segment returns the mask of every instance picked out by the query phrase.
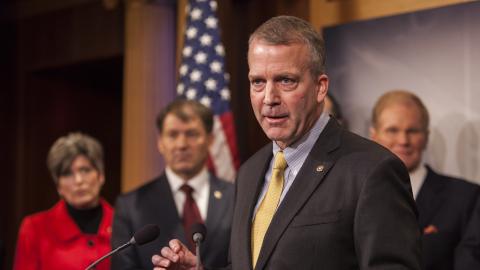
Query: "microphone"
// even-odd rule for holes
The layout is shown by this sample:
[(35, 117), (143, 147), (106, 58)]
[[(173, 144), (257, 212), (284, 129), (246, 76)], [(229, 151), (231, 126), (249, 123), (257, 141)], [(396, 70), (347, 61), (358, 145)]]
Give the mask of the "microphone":
[(154, 224), (148, 224), (134, 234), (132, 238), (126, 243), (118, 247), (100, 258), (88, 266), (85, 270), (95, 269), (95, 266), (107, 258), (120, 251), (132, 245), (142, 245), (150, 242), (154, 240), (159, 236), (160, 230), (158, 226)]
[(206, 226), (202, 223), (196, 223), (191, 226), (190, 230), (192, 233), (191, 237), (196, 247), (196, 259), (197, 257), (196, 264), (196, 269), (199, 270), (202, 263), (201, 262), (200, 248), (201, 242), (205, 241), (207, 231)]
[(145, 226), (140, 230), (139, 231), (138, 230), (130, 240), (129, 243), (138, 245), (142, 245), (150, 242), (156, 239), (158, 236), (160, 232), (158, 225), (154, 224), (149, 224)]
[(197, 244), (198, 243), (203, 242), (206, 236), (207, 230), (206, 231), (206, 226), (202, 223), (195, 223), (197, 224), (193, 224), (190, 230), (192, 233), (192, 238), (193, 242)]

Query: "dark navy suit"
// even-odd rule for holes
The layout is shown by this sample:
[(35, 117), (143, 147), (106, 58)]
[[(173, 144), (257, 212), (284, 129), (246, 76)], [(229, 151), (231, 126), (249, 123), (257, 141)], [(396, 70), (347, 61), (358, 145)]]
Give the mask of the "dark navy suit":
[(459, 245), (456, 249), (455, 264), (455, 269), (458, 270), (476, 269), (480, 269), (480, 198), (479, 198), (475, 207), (472, 214), (469, 224), (465, 233)]
[(427, 175), (423, 184), (418, 194), (416, 201), (419, 214), (419, 223), (421, 228), (424, 233), (422, 238), (423, 242), (423, 261), (425, 270), (445, 270), (459, 269), (471, 270), (463, 268), (454, 268), (455, 260), (455, 251), (461, 240), (466, 230), (474, 208), (477, 199), (480, 193), (480, 186), (468, 182), (463, 180), (441, 175), (434, 172), (431, 168), (427, 166)]
[[(113, 225), (112, 246), (116, 247), (128, 241), (135, 232), (147, 224), (157, 224), (160, 228), (160, 236), (153, 242), (139, 247), (135, 246), (121, 252), (112, 258), (112, 269), (116, 270), (147, 269), (153, 269), (151, 258), (154, 254), (158, 254), (161, 248), (168, 245), (169, 240), (176, 238), (186, 244), (186, 236), (173, 197), (166, 175), (165, 174), (136, 190), (121, 196), (117, 199)], [(232, 184), (210, 176), (210, 192), (206, 222), (207, 232), (207, 237), (201, 248), (202, 258), (204, 265), (217, 267), (227, 265), (231, 223), (233, 208), (233, 198), (234, 188)], [(216, 191), (217, 196), (213, 196)], [(218, 196), (219, 192), (223, 195)]]

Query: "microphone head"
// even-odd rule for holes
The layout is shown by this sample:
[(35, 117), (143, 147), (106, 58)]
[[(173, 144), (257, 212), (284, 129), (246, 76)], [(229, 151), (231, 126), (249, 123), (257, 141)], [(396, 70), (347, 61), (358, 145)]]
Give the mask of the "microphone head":
[(191, 236), (193, 240), (195, 243), (199, 242), (203, 242), (206, 237), (207, 231), (206, 226), (202, 223), (196, 223), (191, 226), (190, 231), (192, 235)]
[(138, 231), (136, 232), (132, 238), (133, 242), (133, 244), (142, 245), (150, 242), (156, 239), (158, 236), (160, 232), (158, 225), (152, 224), (148, 224)]

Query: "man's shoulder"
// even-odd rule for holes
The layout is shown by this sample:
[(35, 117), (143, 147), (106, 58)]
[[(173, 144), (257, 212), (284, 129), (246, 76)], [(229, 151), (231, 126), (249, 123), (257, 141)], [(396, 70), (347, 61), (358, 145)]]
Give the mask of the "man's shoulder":
[(243, 170), (247, 169), (253, 165), (257, 165), (260, 163), (262, 163), (272, 155), (272, 141), (264, 146), (259, 150), (256, 152), (242, 164), (239, 171), (243, 171)]
[(367, 138), (361, 136), (355, 133), (346, 130), (343, 132), (342, 145), (344, 151), (361, 152), (376, 152), (379, 154), (388, 155), (392, 154), (388, 149), (377, 143)]
[(151, 193), (152, 192), (156, 192), (157, 189), (160, 188), (161, 184), (162, 181), (166, 181), (166, 177), (163, 173), (162, 175), (148, 181), (144, 184), (136, 188), (131, 191), (129, 191), (118, 196), (118, 200), (128, 200), (139, 197), (143, 197), (147, 194)]
[[(372, 159), (381, 159), (390, 158), (397, 159), (397, 157), (386, 148), (371, 140), (354, 133), (341, 128), (336, 128), (335, 137), (329, 136), (323, 138), (319, 138), (312, 149), (316, 149), (314, 152), (320, 148), (320, 144), (325, 145), (325, 142), (319, 140), (328, 140), (333, 142), (334, 145), (338, 139), (338, 146), (334, 150), (341, 152), (340, 157), (345, 157), (350, 155), (355, 156), (369, 156), (368, 160)], [(264, 164), (272, 155), (272, 143), (270, 142), (264, 146), (243, 163), (240, 170), (249, 170), (252, 166), (256, 167), (260, 164)], [(320, 153), (326, 149), (319, 149)]]
[(210, 181), (211, 184), (219, 187), (226, 188), (233, 188), (233, 183), (225, 179), (221, 178), (218, 177), (211, 173), (209, 173)]
[(233, 183), (221, 178), (219, 178), (214, 175), (210, 173), (210, 183), (211, 187), (210, 188), (211, 192), (221, 191), (221, 194), (224, 194), (226, 198), (231, 199), (233, 200), (234, 190), (235, 188)]
[(461, 193), (466, 194), (471, 193), (480, 194), (480, 185), (476, 184), (477, 183), (470, 182), (465, 179), (451, 176), (444, 174), (439, 173), (434, 170), (429, 166), (427, 164), (427, 179), (429, 178), (432, 180), (443, 184), (446, 188), (448, 190), (455, 193)]

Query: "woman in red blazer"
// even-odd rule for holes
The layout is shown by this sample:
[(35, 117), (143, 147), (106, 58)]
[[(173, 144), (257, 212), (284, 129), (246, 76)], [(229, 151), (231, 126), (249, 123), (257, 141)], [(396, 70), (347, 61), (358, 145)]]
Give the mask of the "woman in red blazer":
[[(104, 183), (104, 176), (103, 153), (100, 143), (92, 137), (79, 133), (72, 133), (67, 136), (59, 138), (50, 149), (48, 156), (47, 163), (61, 198), (51, 209), (25, 217), (20, 227), (13, 270), (37, 270), (84, 269), (91, 263), (106, 253), (110, 251), (110, 242), (113, 211), (111, 206), (104, 200), (100, 198), (100, 190)], [(107, 260), (97, 266), (96, 270), (108, 270), (111, 263)]]

